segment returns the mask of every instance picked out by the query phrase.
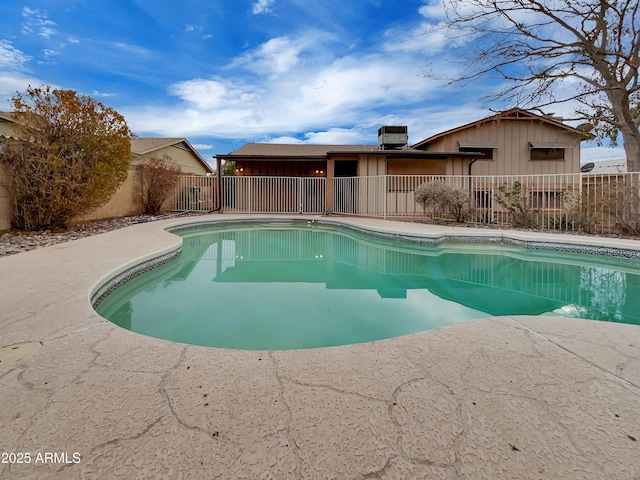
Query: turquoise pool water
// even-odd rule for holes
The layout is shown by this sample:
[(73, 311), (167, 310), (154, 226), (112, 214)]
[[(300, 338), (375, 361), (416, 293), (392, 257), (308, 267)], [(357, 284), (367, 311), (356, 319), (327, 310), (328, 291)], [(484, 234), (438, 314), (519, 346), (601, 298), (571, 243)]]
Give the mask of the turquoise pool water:
[(165, 265), (132, 279), (107, 296), (96, 308), (99, 314), (126, 329), (147, 335), (190, 344), (228, 348), (266, 350), (310, 348), (358, 343), (404, 335), (489, 316), (516, 315), (553, 315), (640, 324), (640, 261), (569, 253), (531, 251), (501, 246), (476, 246), (466, 245), (428, 246), (383, 240), (337, 228), (317, 226), (283, 226), (265, 224), (245, 226), (195, 228), (179, 233), (184, 239), (182, 256)]

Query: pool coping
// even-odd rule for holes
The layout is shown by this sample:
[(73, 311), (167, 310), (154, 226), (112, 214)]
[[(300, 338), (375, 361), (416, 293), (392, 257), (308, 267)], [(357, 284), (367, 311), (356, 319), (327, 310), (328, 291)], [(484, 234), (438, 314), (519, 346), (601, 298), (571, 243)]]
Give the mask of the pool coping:
[[(258, 220), (250, 218), (239, 218), (227, 219), (218, 217), (214, 219), (200, 220), (196, 217), (168, 224), (162, 228), (171, 234), (186, 230), (214, 227), (250, 226), (257, 222), (270, 225), (297, 226), (305, 225), (320, 226), (330, 226), (348, 230), (376, 238), (420, 245), (442, 246), (463, 244), (484, 245), (504, 245), (529, 250), (566, 252), (640, 260), (640, 242), (618, 242), (615, 246), (603, 238), (589, 239), (588, 246), (584, 244), (583, 237), (573, 238), (566, 235), (560, 240), (547, 236), (533, 240), (516, 231), (490, 231), (476, 230), (470, 234), (464, 231), (454, 232), (447, 231), (434, 234), (409, 234), (396, 231), (384, 231), (363, 227), (355, 223), (341, 220), (340, 217), (333, 219), (322, 217), (276, 217), (265, 215)], [(90, 291), (89, 300), (94, 308), (98, 306), (106, 296), (123, 284), (141, 274), (170, 262), (181, 254), (181, 247), (177, 246), (134, 261), (111, 272)]]
[[(0, 370), (0, 399), (5, 407), (0, 413), (4, 435), (0, 440), (1, 452), (68, 453), (67, 462), (0, 465), (0, 478), (131, 478), (137, 476), (240, 478), (474, 478), (634, 478), (640, 474), (636, 439), (640, 438), (640, 327), (552, 317), (502, 317), (483, 319), (390, 340), (307, 351), (235, 351), (178, 344), (130, 333), (99, 317), (90, 306), (90, 294), (110, 275), (116, 276), (132, 266), (179, 251), (181, 240), (164, 229), (195, 222), (193, 218), (148, 223), (0, 259), (0, 298), (5, 308), (0, 317), (1, 347), (26, 342), (39, 342), (37, 351)], [(495, 236), (497, 232), (358, 218), (294, 217), (298, 219), (347, 223), (353, 227), (414, 236)], [(535, 234), (527, 232), (501, 232), (509, 238), (524, 241), (552, 240), (601, 247), (640, 250), (640, 241)], [(204, 216), (201, 220), (247, 220), (265, 216), (225, 215)], [(292, 216), (267, 216), (288, 222)], [(79, 452), (82, 460), (74, 464), (73, 452)]]

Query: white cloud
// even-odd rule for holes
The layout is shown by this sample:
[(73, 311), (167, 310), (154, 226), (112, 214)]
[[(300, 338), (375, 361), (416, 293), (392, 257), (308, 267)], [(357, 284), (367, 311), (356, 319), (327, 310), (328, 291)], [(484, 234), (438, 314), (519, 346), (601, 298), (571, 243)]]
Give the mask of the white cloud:
[(57, 33), (56, 29), (54, 27), (58, 25), (48, 17), (48, 12), (36, 9), (32, 9), (28, 7), (23, 7), (22, 16), (26, 19), (22, 26), (22, 34), (29, 35), (35, 32), (41, 36), (48, 39), (53, 35)]
[(266, 138), (262, 140), (263, 143), (278, 144), (303, 144), (304, 142), (296, 137), (284, 135), (285, 136), (280, 136), (272, 138)]
[(419, 53), (427, 55), (439, 54), (449, 46), (458, 46), (459, 40), (454, 40), (448, 37), (446, 30), (442, 24), (432, 24), (427, 22), (423, 22), (412, 29), (408, 30), (402, 27), (389, 30), (384, 34), (385, 42), (383, 46), (384, 50), (390, 52), (396, 52)]
[(314, 132), (308, 132), (304, 134), (306, 141), (305, 143), (316, 144), (325, 144), (344, 145), (353, 144), (375, 144), (377, 140), (374, 129), (364, 130), (360, 128), (354, 128), (350, 129), (342, 128), (331, 128), (326, 131)]
[[(409, 125), (410, 141), (414, 143), (445, 129), (485, 117), (490, 113), (481, 107), (475, 87), (458, 92), (456, 103), (463, 106), (453, 111), (428, 110), (423, 105), (431, 98), (438, 104), (440, 95), (451, 95), (440, 90), (440, 84), (423, 76), (424, 63), (416, 59), (416, 54), (436, 47), (434, 37), (429, 48), (419, 44), (415, 34), (427, 24), (422, 23), (413, 29), (396, 30), (385, 36), (377, 53), (369, 54), (347, 48), (347, 42), (325, 31), (317, 30), (272, 38), (231, 61), (224, 69), (224, 76), (188, 79), (173, 84), (167, 89), (177, 102), (167, 107), (149, 105), (120, 109), (133, 129), (146, 134), (193, 137), (204, 136), (247, 141), (260, 141), (281, 143), (376, 144), (377, 128), (385, 124)], [(438, 49), (442, 49), (445, 41), (438, 38)], [(336, 58), (341, 46), (347, 52)], [(392, 38), (396, 43), (395, 49), (388, 45)]]
[(305, 35), (293, 40), (289, 36), (285, 36), (274, 38), (262, 44), (257, 48), (237, 58), (232, 62), (231, 67), (243, 67), (255, 73), (267, 75), (280, 74), (285, 73), (300, 62), (299, 55), (306, 48), (314, 42), (313, 36)]
[(179, 97), (197, 111), (206, 111), (216, 109), (222, 107), (236, 107), (239, 105), (245, 105), (257, 98), (257, 94), (239, 86), (235, 86), (232, 82), (219, 79), (195, 79), (174, 84), (169, 88), (169, 93)]
[(0, 110), (5, 110), (9, 108), (9, 99), (14, 96), (17, 91), (23, 91), (30, 85), (38, 85), (43, 82), (29, 75), (28, 64), (32, 58), (20, 50), (13, 47), (12, 43), (5, 40), (0, 40)]
[(27, 64), (32, 58), (20, 50), (15, 48), (9, 41), (4, 40), (0, 40), (0, 70), (22, 70), (26, 68)]
[(96, 90), (95, 90), (94, 90), (88, 95), (94, 98), (103, 98), (114, 97), (118, 95), (114, 93), (101, 92)]
[(255, 15), (268, 13), (272, 12), (275, 0), (259, 0), (252, 5), (252, 13)]
[(424, 17), (430, 19), (435, 19), (439, 20), (445, 17), (445, 8), (442, 0), (434, 0), (436, 1), (431, 1), (426, 4), (421, 6), (418, 10), (418, 13)]
[(212, 150), (215, 146), (211, 144), (193, 144), (193, 147), (197, 150)]

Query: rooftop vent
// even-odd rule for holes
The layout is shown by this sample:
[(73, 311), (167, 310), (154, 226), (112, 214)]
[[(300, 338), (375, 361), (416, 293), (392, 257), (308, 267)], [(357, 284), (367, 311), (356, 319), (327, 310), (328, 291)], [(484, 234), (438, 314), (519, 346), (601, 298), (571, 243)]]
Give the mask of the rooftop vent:
[(398, 149), (407, 145), (408, 141), (408, 126), (381, 126), (378, 131), (378, 146), (382, 149)]

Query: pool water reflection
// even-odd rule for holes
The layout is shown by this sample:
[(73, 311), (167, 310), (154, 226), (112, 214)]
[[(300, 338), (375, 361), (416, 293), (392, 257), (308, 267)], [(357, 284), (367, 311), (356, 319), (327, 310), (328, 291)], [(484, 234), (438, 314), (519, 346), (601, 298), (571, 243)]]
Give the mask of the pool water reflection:
[(187, 230), (180, 233), (184, 239), (182, 255), (176, 260), (133, 279), (105, 298), (95, 309), (104, 317), (123, 327), (142, 334), (191, 344), (229, 348), (269, 350), (320, 347), (357, 343), (399, 336), (488, 316), (550, 314), (640, 324), (640, 261), (553, 252), (527, 251), (514, 248), (460, 245), (438, 247), (384, 241), (336, 227), (259, 225)]

